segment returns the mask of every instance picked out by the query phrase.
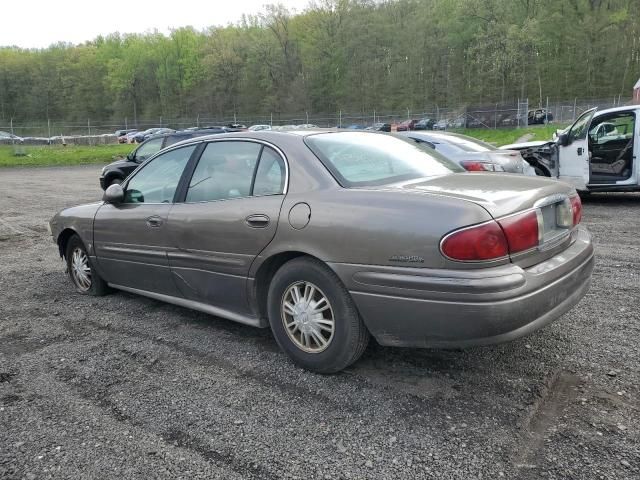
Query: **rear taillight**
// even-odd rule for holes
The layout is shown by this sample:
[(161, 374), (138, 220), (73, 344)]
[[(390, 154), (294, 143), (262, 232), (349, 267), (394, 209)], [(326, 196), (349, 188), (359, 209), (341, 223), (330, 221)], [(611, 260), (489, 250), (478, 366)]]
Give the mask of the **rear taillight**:
[(540, 245), (538, 218), (535, 210), (501, 219), (497, 222), (493, 221), (456, 231), (444, 237), (441, 246), (442, 253), (449, 258), (458, 261), (486, 261), (506, 257), (510, 254), (525, 251)]
[(444, 255), (454, 260), (463, 261), (483, 261), (495, 259), (508, 256), (509, 253), (507, 240), (501, 227), (494, 220), (486, 223), (454, 232), (446, 236), (441, 243), (441, 250)]
[(468, 171), (491, 171), (495, 172), (500, 171), (500, 172), (504, 171), (503, 167), (494, 163), (477, 161), (461, 161), (460, 164)]
[(521, 252), (538, 246), (540, 242), (538, 217), (536, 211), (530, 211), (519, 214), (510, 216), (498, 221), (504, 232), (508, 242), (510, 254)]
[(582, 205), (580, 197), (576, 195), (570, 198), (573, 215), (573, 226), (577, 225), (581, 222), (582, 216)]

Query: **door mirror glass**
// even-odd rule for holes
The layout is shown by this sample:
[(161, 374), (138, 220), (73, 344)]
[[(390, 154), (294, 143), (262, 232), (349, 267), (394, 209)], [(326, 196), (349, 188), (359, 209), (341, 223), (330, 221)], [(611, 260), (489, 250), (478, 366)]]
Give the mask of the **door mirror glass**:
[(122, 202), (124, 198), (124, 190), (120, 184), (111, 184), (106, 190), (103, 196), (103, 201), (107, 203), (113, 204), (117, 204)]

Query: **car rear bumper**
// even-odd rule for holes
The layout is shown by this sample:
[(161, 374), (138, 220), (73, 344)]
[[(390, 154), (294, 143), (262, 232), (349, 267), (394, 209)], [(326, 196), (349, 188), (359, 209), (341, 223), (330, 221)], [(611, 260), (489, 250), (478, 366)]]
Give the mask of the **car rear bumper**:
[(528, 268), (522, 268), (512, 264), (506, 266), (475, 270), (440, 270), (400, 267), (376, 267), (359, 265), (333, 264), (334, 269), (346, 284), (369, 331), (382, 345), (416, 347), (461, 347), (499, 343), (517, 338), (541, 328), (559, 317), (573, 307), (588, 292), (594, 261), (593, 249), (589, 232), (581, 228), (576, 233), (576, 240), (570, 247), (550, 259)]

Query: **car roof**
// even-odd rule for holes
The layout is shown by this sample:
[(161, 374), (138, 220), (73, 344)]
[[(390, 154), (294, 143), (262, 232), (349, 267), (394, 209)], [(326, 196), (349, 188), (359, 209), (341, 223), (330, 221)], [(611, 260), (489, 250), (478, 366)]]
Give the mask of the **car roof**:
[(178, 145), (182, 146), (205, 141), (224, 139), (251, 139), (267, 141), (281, 139), (304, 138), (315, 135), (328, 133), (351, 134), (356, 133), (368, 135), (389, 135), (388, 133), (375, 131), (341, 129), (337, 128), (319, 128), (315, 129), (293, 130), (269, 130), (232, 132), (219, 134), (204, 135), (193, 138), (190, 138), (172, 145), (172, 148)]
[(628, 105), (626, 106), (616, 107), (602, 110), (598, 110), (594, 115), (595, 116), (599, 116), (605, 114), (623, 112), (627, 112), (634, 111), (640, 109), (640, 105)]

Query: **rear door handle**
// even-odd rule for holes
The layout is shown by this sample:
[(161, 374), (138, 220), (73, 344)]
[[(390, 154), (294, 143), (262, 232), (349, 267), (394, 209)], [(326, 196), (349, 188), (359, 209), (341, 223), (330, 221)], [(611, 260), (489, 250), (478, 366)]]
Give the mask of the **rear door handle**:
[(577, 155), (580, 156), (583, 154), (583, 149), (582, 147), (578, 147), (577, 150)]
[(163, 222), (162, 218), (158, 216), (151, 216), (146, 219), (146, 223), (148, 227), (153, 228), (157, 228), (161, 226)]
[(254, 214), (247, 217), (245, 221), (247, 225), (253, 228), (264, 228), (268, 226), (270, 221), (269, 216), (262, 214)]

